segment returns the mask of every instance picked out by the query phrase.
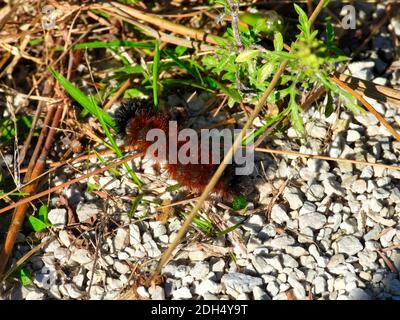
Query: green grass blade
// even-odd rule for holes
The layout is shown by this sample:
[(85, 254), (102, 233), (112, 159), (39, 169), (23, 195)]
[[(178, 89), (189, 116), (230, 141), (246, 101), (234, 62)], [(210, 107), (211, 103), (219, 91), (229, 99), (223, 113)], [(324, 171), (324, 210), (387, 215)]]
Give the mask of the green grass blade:
[(77, 44), (72, 47), (74, 49), (84, 49), (101, 48), (122, 47), (138, 48), (149, 49), (153, 49), (154, 47), (154, 43), (138, 42), (122, 40), (114, 40), (110, 41), (97, 41), (82, 43)]
[(160, 54), (159, 41), (156, 41), (155, 49), (155, 53), (153, 62), (152, 71), (153, 93), (154, 105), (155, 109), (158, 109), (158, 80), (159, 70)]
[(98, 118), (99, 117), (95, 115), (101, 115), (107, 126), (112, 128), (115, 130), (116, 126), (110, 115), (109, 115), (103, 110), (99, 107), (88, 97), (81, 91), (77, 88), (69, 81), (55, 70), (49, 67), (51, 73), (57, 80), (60, 84), (68, 93), (71, 97), (75, 100), (88, 112), (94, 116)]

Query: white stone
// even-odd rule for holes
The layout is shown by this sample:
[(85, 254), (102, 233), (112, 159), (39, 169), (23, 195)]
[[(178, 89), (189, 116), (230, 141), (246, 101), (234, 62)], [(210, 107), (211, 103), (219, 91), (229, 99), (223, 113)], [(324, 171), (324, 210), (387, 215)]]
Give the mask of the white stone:
[(396, 187), (391, 190), (391, 192), (390, 199), (397, 204), (400, 203), (400, 190)]
[(327, 289), (327, 284), (326, 279), (321, 276), (319, 276), (315, 278), (313, 283), (314, 285), (315, 294), (320, 294), (326, 291)]
[(316, 211), (317, 211), (317, 209), (316, 205), (308, 201), (305, 201), (303, 205), (299, 211), (299, 215), (307, 214), (308, 213), (312, 213)]
[(185, 287), (181, 287), (181, 288), (174, 290), (172, 293), (173, 298), (178, 300), (182, 300), (191, 299), (192, 297), (192, 295), (189, 288)]
[(309, 254), (307, 250), (306, 251), (303, 247), (297, 246), (289, 246), (285, 248), (287, 253), (294, 257), (298, 257), (305, 256)]
[(292, 187), (287, 187), (284, 192), (284, 197), (289, 203), (290, 208), (293, 210), (299, 209), (303, 204), (303, 198), (300, 191), (296, 188)]
[(54, 257), (59, 260), (63, 260), (67, 258), (69, 252), (70, 251), (65, 248), (59, 247), (55, 250), (54, 251)]
[(325, 215), (322, 214), (317, 212), (314, 212), (305, 214), (299, 216), (299, 227), (300, 229), (304, 229), (308, 227), (317, 230), (322, 228), (325, 224), (327, 220)]
[(265, 218), (260, 215), (252, 215), (246, 222), (243, 226), (244, 229), (247, 230), (252, 231), (256, 233), (258, 233), (264, 224)]
[(366, 250), (365, 250), (358, 252), (358, 254), (357, 255), (359, 259), (359, 263), (366, 269), (375, 269), (376, 265), (375, 262), (377, 258), (377, 253), (374, 251)]
[(129, 235), (128, 231), (123, 228), (118, 228), (115, 236), (113, 240), (113, 245), (116, 250), (121, 250), (128, 246), (129, 242)]
[(289, 246), (293, 245), (295, 243), (295, 239), (294, 241), (293, 237), (286, 235), (282, 235), (275, 238), (268, 241), (267, 240), (267, 245), (271, 246), (272, 248), (279, 249), (284, 249)]
[(119, 188), (120, 188), (121, 183), (120, 180), (119, 180), (114, 177), (109, 176), (109, 177), (100, 176), (99, 181), (100, 186), (105, 190), (115, 190)]
[(223, 272), (225, 268), (225, 261), (223, 259), (219, 259), (217, 262), (212, 265), (212, 271), (215, 272)]
[(281, 224), (289, 220), (290, 219), (286, 212), (286, 208), (281, 204), (277, 204), (279, 205), (274, 205), (271, 211), (271, 216), (272, 220), (279, 224)]
[(70, 297), (74, 299), (78, 299), (79, 298), (82, 296), (83, 292), (80, 291), (75, 284), (71, 283), (68, 283), (64, 285), (64, 287), (66, 290), (69, 296)]
[(66, 209), (53, 209), (48, 212), (48, 219), (49, 221), (55, 228), (62, 229), (64, 228), (67, 222), (67, 213)]
[(180, 264), (182, 265), (178, 265), (175, 270), (174, 275), (175, 278), (183, 278), (187, 275), (189, 274), (190, 268), (189, 266), (184, 265)]
[(361, 136), (359, 132), (355, 130), (348, 130), (347, 132), (347, 136), (346, 141), (349, 143), (353, 142), (358, 141), (361, 139)]
[(262, 256), (256, 256), (252, 258), (252, 263), (256, 271), (260, 274), (268, 274), (274, 271), (275, 269), (267, 262), (267, 258), (266, 258)]
[(308, 255), (310, 256), (301, 256), (300, 259), (300, 264), (305, 267), (311, 269), (315, 269), (317, 266), (317, 264), (315, 260), (312, 256)]
[(92, 259), (89, 254), (88, 250), (81, 248), (83, 249), (78, 249), (72, 252), (71, 259), (76, 262), (82, 265), (92, 262)]
[(358, 288), (355, 288), (351, 290), (348, 297), (350, 301), (351, 300), (371, 300), (371, 298), (369, 294), (367, 293), (362, 289)]
[(201, 282), (199, 286), (196, 287), (196, 293), (202, 296), (203, 296), (207, 293), (216, 294), (220, 293), (221, 289), (221, 285), (209, 279), (206, 280)]
[(373, 190), (373, 196), (377, 199), (385, 199), (389, 198), (390, 194), (391, 193), (383, 188), (378, 188)]
[(324, 196), (324, 187), (320, 184), (314, 183), (310, 185), (310, 186), (306, 193), (307, 200), (312, 201), (317, 201), (321, 200)]
[(258, 287), (254, 287), (253, 292), (254, 301), (255, 300), (271, 300), (270, 298), (265, 291), (261, 288), (257, 286)]
[(164, 289), (160, 286), (155, 286), (151, 293), (151, 296), (152, 300), (165, 300), (165, 294)]
[(89, 219), (98, 214), (101, 212), (101, 208), (95, 203), (80, 202), (77, 207), (76, 210), (79, 222), (84, 222)]
[(352, 221), (348, 219), (347, 220), (343, 222), (340, 224), (340, 228), (346, 232), (346, 234), (350, 234), (350, 235), (355, 233), (357, 229), (357, 226), (356, 221)]
[(117, 272), (121, 274), (125, 274), (129, 272), (129, 266), (124, 262), (116, 260), (114, 263), (113, 267)]
[(342, 135), (336, 135), (336, 136), (332, 141), (329, 150), (329, 156), (331, 157), (338, 158), (342, 154), (344, 147), (345, 143), (344, 139)]
[(276, 281), (273, 281), (269, 282), (266, 289), (269, 294), (273, 297), (277, 295), (278, 294), (280, 289), (278, 283)]
[(300, 265), (298, 263), (291, 255), (287, 254), (282, 254), (283, 265), (286, 267), (292, 268), (296, 268)]
[(365, 192), (367, 189), (367, 184), (365, 180), (359, 179), (355, 181), (354, 182), (352, 185), (351, 190), (356, 193), (361, 194), (365, 193)]
[(253, 288), (257, 286), (261, 286), (263, 282), (261, 278), (257, 277), (250, 276), (245, 274), (234, 272), (236, 273), (228, 273), (222, 276), (221, 282), (227, 289), (231, 289), (237, 292), (241, 293), (252, 292)]
[(383, 205), (375, 198), (372, 198), (368, 200), (368, 207), (373, 211), (379, 213), (383, 209)]
[(342, 196), (345, 194), (342, 188), (339, 183), (331, 178), (329, 178), (321, 181), (325, 189), (325, 194), (327, 194), (329, 196), (333, 194), (340, 195), (338, 196)]
[(146, 250), (148, 254), (149, 257), (155, 258), (160, 256), (161, 255), (161, 251), (159, 249), (157, 245), (154, 241), (155, 240), (148, 240), (143, 246)]
[(158, 238), (166, 233), (167, 231), (166, 227), (158, 221), (151, 221), (149, 224), (150, 226), (153, 230), (153, 236), (157, 238)]
[(269, 258), (265, 258), (266, 263), (271, 266), (276, 270), (279, 272), (282, 272), (283, 270), (283, 269), (282, 265), (278, 256), (274, 256), (276, 257)]
[(297, 239), (299, 243), (313, 243), (314, 241), (314, 235), (313, 230), (309, 227), (306, 227), (302, 228), (300, 233), (298, 235), (298, 239)]
[(363, 247), (359, 240), (354, 236), (348, 235), (350, 236), (345, 236), (338, 240), (337, 243), (338, 252), (347, 254), (351, 256), (356, 254), (363, 249)]
[(130, 224), (129, 227), (129, 240), (131, 245), (133, 246), (141, 243), (141, 234), (139, 228), (137, 224)]
[(364, 168), (363, 169), (361, 173), (360, 178), (367, 179), (368, 179), (372, 178), (374, 174), (374, 169), (369, 166), (368, 166)]
[(136, 290), (136, 291), (139, 295), (141, 297), (145, 299), (149, 299), (150, 297), (150, 295), (147, 289), (143, 286), (139, 286)]
[(375, 66), (375, 62), (373, 61), (360, 61), (356, 62), (353, 62), (348, 65), (348, 67), (351, 73), (354, 77), (369, 81), (373, 79), (374, 75), (373, 73), (373, 69)]
[(68, 248), (71, 244), (71, 242), (69, 238), (68, 232), (65, 230), (61, 230), (58, 235), (61, 243), (66, 247)]
[(85, 277), (83, 274), (79, 274), (73, 277), (73, 282), (78, 288), (82, 288), (83, 286), (84, 281)]
[(196, 279), (198, 279), (203, 280), (208, 274), (210, 270), (209, 264), (208, 262), (200, 261), (199, 263), (198, 261), (190, 271), (189, 273)]
[(288, 277), (288, 282), (292, 287), (294, 290), (294, 294), (297, 299), (302, 299), (306, 297), (306, 292), (302, 284), (294, 278), (291, 276)]
[(33, 291), (29, 291), (25, 298), (25, 300), (43, 300), (45, 295), (44, 294), (44, 293), (38, 290), (31, 290)]
[(320, 123), (315, 123), (309, 122), (305, 124), (305, 128), (307, 132), (308, 132), (310, 136), (319, 139), (324, 139), (326, 135), (327, 131), (325, 127)]
[(390, 230), (380, 237), (380, 241), (382, 245), (384, 248), (389, 246), (392, 245), (392, 241), (394, 237), (396, 234), (396, 229), (392, 229)]

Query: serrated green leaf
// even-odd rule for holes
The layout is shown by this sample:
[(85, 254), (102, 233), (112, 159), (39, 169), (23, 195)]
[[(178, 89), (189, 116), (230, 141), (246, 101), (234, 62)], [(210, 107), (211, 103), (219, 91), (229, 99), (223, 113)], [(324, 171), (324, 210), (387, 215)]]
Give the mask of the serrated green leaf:
[(263, 83), (266, 79), (270, 77), (274, 71), (274, 65), (270, 63), (267, 63), (264, 65), (259, 69), (257, 79), (258, 83)]
[(304, 36), (306, 39), (310, 39), (311, 26), (308, 20), (308, 16), (307, 15), (299, 5), (295, 4), (294, 5), (295, 9), (299, 16), (299, 19), (300, 25), (298, 25), (298, 28), (302, 31)]
[(253, 59), (259, 55), (260, 51), (256, 49), (249, 49), (242, 52), (237, 56), (235, 61), (239, 63), (241, 63), (249, 61)]

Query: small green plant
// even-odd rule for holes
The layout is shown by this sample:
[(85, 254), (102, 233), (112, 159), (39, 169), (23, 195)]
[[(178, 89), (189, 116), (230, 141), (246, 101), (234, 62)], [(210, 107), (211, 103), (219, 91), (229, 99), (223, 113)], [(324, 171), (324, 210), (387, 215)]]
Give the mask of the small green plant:
[(17, 278), (22, 285), (23, 286), (27, 286), (33, 283), (32, 277), (30, 272), (29, 271), (26, 267), (21, 267), (17, 272)]
[(232, 203), (232, 208), (235, 210), (240, 210), (244, 209), (247, 205), (247, 201), (245, 197), (241, 195), (240, 195), (236, 197), (235, 197)]
[(39, 210), (38, 214), (38, 218), (32, 215), (28, 215), (28, 222), (32, 228), (35, 232), (43, 231), (51, 225), (48, 220), (48, 209), (46, 205), (42, 205)]
[[(334, 84), (329, 76), (335, 69), (338, 62), (348, 61), (347, 57), (343, 56), (333, 43), (334, 35), (331, 24), (327, 22), (326, 41), (317, 38), (318, 30), (312, 31), (307, 15), (300, 6), (294, 4), (299, 19), (297, 41), (293, 42), (289, 50), (285, 50), (284, 42), (283, 29), (274, 31), (272, 48), (267, 49), (259, 45), (261, 29), (260, 22), (253, 22), (253, 27), (246, 29), (241, 28), (240, 37), (242, 48), (238, 48), (237, 41), (232, 30), (228, 29), (225, 37), (229, 42), (219, 46), (215, 54), (204, 57), (202, 61), (206, 69), (217, 75), (230, 92), (228, 105), (232, 106), (235, 102), (246, 101), (254, 104), (259, 100), (283, 61), (288, 60), (287, 72), (282, 76), (279, 84), (269, 97), (268, 102), (272, 104), (277, 104), (281, 102), (286, 106), (278, 115), (268, 115), (264, 126), (256, 131), (253, 135), (253, 139), (260, 135), (270, 126), (285, 116), (289, 117), (293, 126), (300, 135), (304, 132), (304, 127), (298, 100), (301, 93), (315, 87), (325, 87), (329, 97), (336, 95), (342, 99), (347, 108), (354, 112), (361, 110), (352, 96)], [(329, 116), (329, 112), (325, 114)]]

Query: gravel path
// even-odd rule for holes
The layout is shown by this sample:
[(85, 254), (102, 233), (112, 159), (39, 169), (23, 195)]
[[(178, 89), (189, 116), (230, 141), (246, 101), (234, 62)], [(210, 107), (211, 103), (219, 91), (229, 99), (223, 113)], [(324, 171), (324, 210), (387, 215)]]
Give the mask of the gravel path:
[[(149, 288), (144, 286), (138, 275), (153, 269), (167, 246), (180, 228), (182, 219), (172, 215), (167, 208), (161, 213), (156, 211), (158, 196), (147, 196), (130, 219), (131, 204), (125, 198), (137, 194), (137, 187), (126, 178), (116, 179), (108, 173), (85, 181), (101, 186), (96, 195), (86, 192), (82, 184), (68, 187), (62, 196), (52, 196), (49, 219), (53, 225), (52, 232), (41, 239), (50, 242), (26, 264), (33, 274), (33, 285), (5, 287), (3, 298), (48, 299), (115, 299), (128, 285), (137, 288), (135, 297), (143, 299), (257, 299), (272, 300), (313, 298), (331, 300), (362, 299), (400, 299), (400, 172), (374, 167), (322, 161), (263, 155), (255, 183), (260, 193), (260, 202), (242, 226), (227, 237), (209, 237), (192, 228), (172, 260), (163, 268), (164, 282)], [(325, 154), (336, 157), (400, 165), (400, 145), (371, 114), (355, 116), (349, 112), (342, 111), (327, 118), (313, 107), (303, 113), (308, 137), (297, 151), (304, 153)], [(392, 64), (398, 67), (387, 71), (387, 62), (395, 56), (388, 30), (384, 27), (373, 40), (374, 47), (379, 48), (379, 55), (374, 51), (367, 52), (365, 60), (350, 64), (349, 69), (354, 76), (385, 85), (400, 86), (400, 61)], [(164, 176), (156, 177), (151, 165), (135, 161), (136, 166), (144, 168), (143, 179), (148, 190), (165, 190), (166, 186), (175, 184)], [(398, 105), (384, 104), (369, 99), (370, 103), (399, 131), (400, 127), (400, 109)], [(294, 130), (290, 128), (282, 137), (269, 142), (267, 146), (294, 151), (299, 144)], [(209, 209), (230, 227), (244, 218), (218, 206), (209, 205)], [(32, 248), (23, 242), (16, 247), (13, 264)], [(56, 184), (80, 175), (68, 168), (54, 180)], [(72, 214), (82, 224), (78, 231), (67, 224)], [(400, 16), (395, 16), (391, 22), (396, 34), (400, 37)], [(166, 203), (176, 197), (177, 191), (163, 193), (160, 198)], [(275, 202), (269, 213), (271, 219), (267, 221), (267, 209), (273, 198)], [(70, 210), (61, 205), (64, 196), (68, 198)], [(275, 199), (276, 191), (286, 184), (281, 195)], [(93, 226), (93, 218), (97, 218), (101, 221)], [(99, 164), (92, 160), (93, 169)]]

